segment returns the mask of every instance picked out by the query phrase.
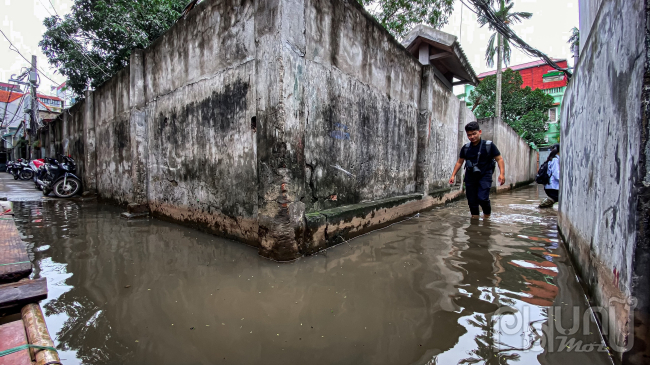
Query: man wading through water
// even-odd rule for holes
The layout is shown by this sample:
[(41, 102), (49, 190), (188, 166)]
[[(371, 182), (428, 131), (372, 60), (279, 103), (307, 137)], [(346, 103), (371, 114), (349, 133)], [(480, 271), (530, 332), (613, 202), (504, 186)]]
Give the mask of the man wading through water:
[(505, 183), (505, 170), (504, 161), (497, 147), (490, 141), (481, 139), (482, 132), (477, 122), (470, 122), (465, 127), (466, 133), (470, 142), (462, 147), (459, 158), (455, 166), (451, 177), (448, 182), (453, 185), (455, 182), (455, 176), (465, 161), (465, 177), (466, 195), (473, 220), (479, 218), (479, 206), (483, 209), (484, 219), (490, 218), (491, 210), (489, 195), (492, 184), (492, 176), (495, 166), (495, 162), (498, 163), (500, 174), (497, 180), (501, 186)]

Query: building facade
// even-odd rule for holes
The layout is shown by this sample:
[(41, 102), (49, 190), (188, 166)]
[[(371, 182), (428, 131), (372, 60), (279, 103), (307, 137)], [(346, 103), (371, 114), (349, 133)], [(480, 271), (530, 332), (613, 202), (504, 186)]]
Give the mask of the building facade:
[[(18, 86), (6, 83), (0, 83), (0, 136), (2, 136), (2, 142), (0, 145), (0, 170), (3, 161), (28, 157), (31, 146), (27, 146), (25, 135), (25, 130), (30, 128), (31, 96), (29, 93), (23, 93)], [(55, 119), (61, 112), (65, 104), (63, 99), (53, 96), (37, 93), (38, 117), (38, 127), (42, 127), (47, 123)], [(36, 155), (32, 154), (32, 158), (41, 157), (38, 153)]]
[[(560, 133), (561, 108), (564, 95), (567, 85), (567, 79), (563, 72), (558, 71), (541, 60), (508, 67), (522, 76), (523, 83), (522, 88), (529, 87), (532, 89), (540, 89), (554, 98), (554, 106), (548, 110), (549, 120), (547, 124), (547, 132), (545, 136), (546, 145), (538, 146), (543, 148), (552, 146), (554, 144), (559, 143)], [(463, 94), (458, 95), (460, 99), (466, 101), (468, 107), (472, 109), (473, 105), (469, 99), (470, 93), (474, 90), (474, 86), (467, 84)], [(496, 70), (478, 74), (479, 81), (496, 74)], [(553, 59), (561, 68), (568, 68), (567, 60), (563, 59)]]

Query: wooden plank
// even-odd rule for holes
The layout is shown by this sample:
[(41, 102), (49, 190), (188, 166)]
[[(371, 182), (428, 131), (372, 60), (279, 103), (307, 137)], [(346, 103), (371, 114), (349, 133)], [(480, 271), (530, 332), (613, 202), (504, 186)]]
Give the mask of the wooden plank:
[(32, 266), (28, 256), (24, 242), (21, 239), (13, 219), (6, 216), (0, 216), (0, 282), (10, 282), (19, 280), (30, 275), (32, 271)]
[(0, 306), (1, 308), (27, 304), (37, 302), (43, 299), (47, 298), (47, 282), (45, 278), (41, 278), (33, 280), (24, 280), (14, 283), (0, 285)]
[(452, 54), (449, 52), (443, 52), (431, 55), (430, 56), (430, 60), (433, 60), (446, 58), (451, 56)]
[[(0, 326), (0, 351), (4, 351), (9, 349), (28, 344), (25, 328), (22, 320), (18, 320)], [(25, 349), (11, 354), (0, 357), (0, 365), (32, 365), (29, 350)]]

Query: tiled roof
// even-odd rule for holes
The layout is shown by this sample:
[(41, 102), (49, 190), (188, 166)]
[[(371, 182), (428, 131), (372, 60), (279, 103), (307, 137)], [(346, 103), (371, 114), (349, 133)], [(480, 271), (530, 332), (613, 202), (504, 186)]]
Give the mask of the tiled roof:
[[(509, 68), (515, 71), (520, 70), (541, 66), (546, 64), (546, 62), (542, 60), (535, 61), (526, 63), (502, 68), (503, 71)], [(496, 74), (496, 70), (480, 73), (477, 78), (482, 79), (488, 76), (494, 75)], [(558, 59), (552, 58), (552, 61), (559, 62), (566, 61), (566, 59)]]
[(24, 94), (16, 92), (12, 92), (1, 90), (0, 91), (0, 102), (6, 103), (10, 103), (22, 97)]

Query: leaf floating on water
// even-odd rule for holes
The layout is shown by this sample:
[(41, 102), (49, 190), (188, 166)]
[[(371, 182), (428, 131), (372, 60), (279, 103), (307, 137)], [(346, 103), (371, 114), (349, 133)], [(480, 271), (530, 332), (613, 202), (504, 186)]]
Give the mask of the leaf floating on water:
[(124, 288), (129, 288), (132, 286), (130, 285), (125, 285)]

